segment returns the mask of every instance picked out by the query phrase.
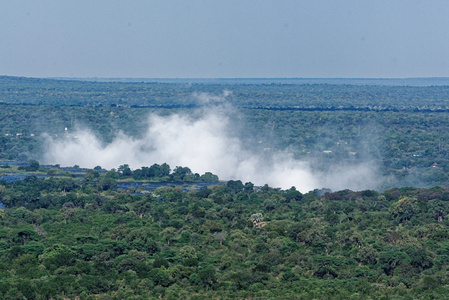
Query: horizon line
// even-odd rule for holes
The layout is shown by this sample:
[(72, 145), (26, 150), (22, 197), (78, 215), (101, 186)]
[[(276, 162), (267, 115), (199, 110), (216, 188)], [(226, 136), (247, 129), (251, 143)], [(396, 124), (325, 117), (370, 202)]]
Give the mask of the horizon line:
[(42, 77), (38, 76), (29, 76), (13, 75), (1, 74), (0, 77), (10, 77), (25, 78), (48, 79), (130, 79), (134, 80), (145, 79), (174, 80), (218, 80), (225, 79), (223, 80), (246, 79), (258, 80), (275, 79), (300, 80), (322, 79), (331, 80), (336, 80), (340, 79), (347, 80), (388, 80), (423, 79), (449, 79), (449, 76), (434, 76), (412, 77), (125, 77), (121, 77), (85, 76), (46, 76)]

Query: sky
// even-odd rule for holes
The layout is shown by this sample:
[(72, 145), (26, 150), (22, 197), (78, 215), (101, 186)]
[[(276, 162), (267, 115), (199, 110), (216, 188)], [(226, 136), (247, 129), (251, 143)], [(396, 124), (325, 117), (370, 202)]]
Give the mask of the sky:
[(127, 1), (105, 0), (14, 0), (0, 0), (0, 75), (39, 77), (164, 78), (382, 78), (449, 77), (449, 0), (387, 0), (281, 0), (133, 0)]

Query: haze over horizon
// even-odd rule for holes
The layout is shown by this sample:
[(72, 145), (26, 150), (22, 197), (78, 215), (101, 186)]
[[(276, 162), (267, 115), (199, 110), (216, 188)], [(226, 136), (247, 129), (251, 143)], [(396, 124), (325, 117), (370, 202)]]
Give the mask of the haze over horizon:
[(163, 78), (406, 78), (449, 77), (449, 31), (449, 2), (444, 0), (416, 1), (403, 0), (393, 1), (320, 0), (316, 1), (289, 0), (283, 1), (258, 0), (238, 1), (213, 1), (196, 0), (150, 1), (138, 0), (130, 2), (98, 0), (94, 1), (43, 0), (36, 2), (26, 0), (2, 2), (0, 13), (0, 40), (0, 73), (6, 75), (32, 77)]
[(449, 77), (434, 77), (412, 78), (109, 78), (87, 77), (83, 78), (69, 77), (52, 77), (43, 79), (68, 80), (99, 82), (144, 83), (154, 83), (195, 84), (254, 84), (329, 84), (370, 85), (399, 86), (445, 86), (449, 85)]

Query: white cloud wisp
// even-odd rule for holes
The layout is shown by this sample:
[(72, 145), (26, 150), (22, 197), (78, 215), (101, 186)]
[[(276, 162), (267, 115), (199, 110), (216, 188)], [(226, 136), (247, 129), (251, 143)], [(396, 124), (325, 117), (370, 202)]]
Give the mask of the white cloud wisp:
[(248, 149), (235, 133), (233, 129), (232, 109), (227, 108), (223, 105), (216, 105), (212, 107), (204, 107), (191, 114), (173, 114), (168, 116), (150, 115), (148, 119), (148, 128), (141, 138), (133, 138), (119, 132), (111, 143), (103, 145), (91, 131), (79, 129), (63, 138), (57, 139), (47, 136), (48, 148), (42, 160), (45, 163), (66, 166), (80, 165), (82, 167), (92, 168), (99, 165), (107, 169), (115, 168), (126, 163), (133, 169), (154, 164), (168, 163), (172, 168), (176, 166), (185, 166), (198, 173), (212, 172), (224, 180), (235, 180), (250, 181), (257, 185), (267, 184), (272, 187), (289, 188), (294, 186), (303, 193), (318, 188), (329, 188), (336, 190), (349, 188), (355, 190), (375, 188), (380, 181), (375, 166), (369, 163), (342, 167), (335, 167), (332, 172), (321, 173), (312, 170), (309, 164), (305, 161), (294, 159), (292, 154), (286, 151), (262, 153), (255, 150)]

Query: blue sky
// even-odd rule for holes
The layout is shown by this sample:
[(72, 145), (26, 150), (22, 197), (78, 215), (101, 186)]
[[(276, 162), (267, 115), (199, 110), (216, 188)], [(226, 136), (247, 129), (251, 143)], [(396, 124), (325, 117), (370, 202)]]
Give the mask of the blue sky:
[(312, 0), (279, 1), (253, 0), (173, 0), (134, 0), (126, 1), (104, 0), (44, 0), (34, 1), (22, 0), (12, 1), (2, 0), (0, 4), (0, 75), (40, 77), (206, 78), (290, 77), (309, 78), (370, 78), (449, 77), (449, 1), (445, 0)]

